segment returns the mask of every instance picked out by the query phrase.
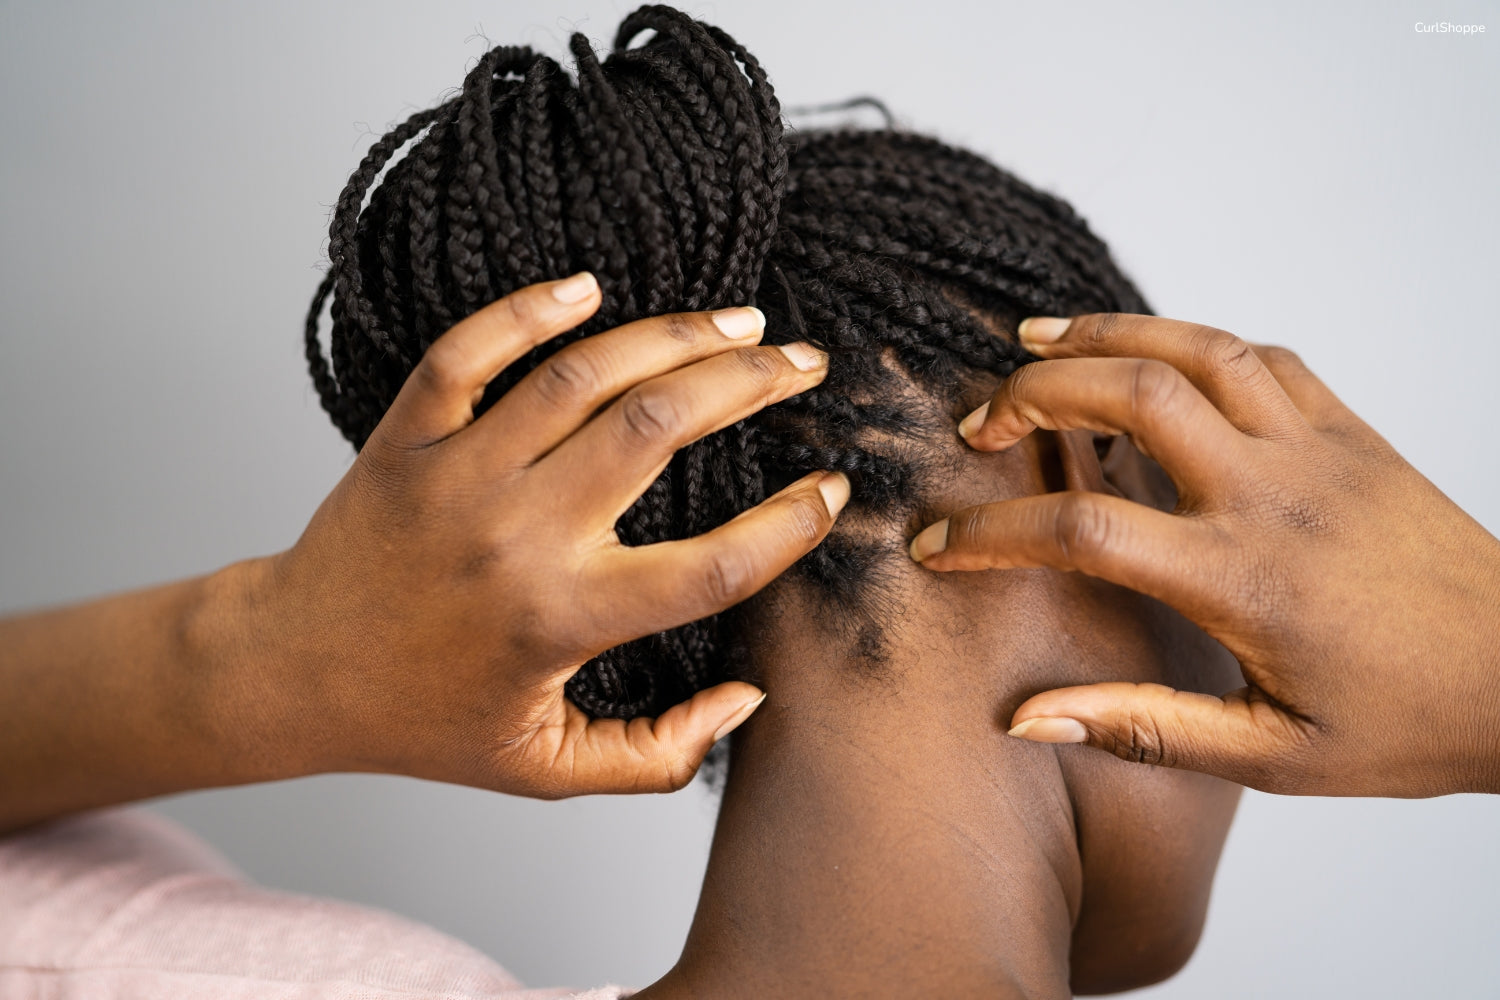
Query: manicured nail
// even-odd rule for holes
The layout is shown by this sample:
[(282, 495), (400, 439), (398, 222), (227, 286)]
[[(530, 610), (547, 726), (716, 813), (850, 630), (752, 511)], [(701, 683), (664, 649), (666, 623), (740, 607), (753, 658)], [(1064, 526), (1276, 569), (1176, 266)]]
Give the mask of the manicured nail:
[(732, 716), (720, 726), (713, 736), (713, 742), (717, 742), (744, 722), (765, 700), (767, 695), (763, 692), (760, 696), (746, 703)]
[(1022, 321), (1017, 328), (1018, 336), (1024, 345), (1040, 345), (1052, 343), (1059, 339), (1069, 326), (1071, 321), (1065, 318), (1043, 317), (1032, 317)]
[(910, 554), (914, 560), (920, 562), (946, 549), (949, 522), (946, 518), (927, 527), (914, 538), (910, 547)]
[(592, 295), (598, 288), (598, 282), (590, 272), (581, 272), (566, 279), (557, 282), (553, 285), (552, 292), (555, 299), (563, 304), (575, 304), (582, 301)]
[(959, 434), (966, 440), (970, 438), (979, 430), (987, 416), (989, 409), (989, 403), (987, 402), (964, 418), (960, 423), (958, 427)]
[(846, 504), (850, 495), (850, 483), (847, 477), (842, 473), (835, 472), (825, 474), (818, 484), (818, 488), (831, 515), (837, 516)]
[(808, 344), (799, 342), (785, 345), (779, 345), (779, 348), (794, 366), (803, 371), (813, 371), (827, 366), (827, 355)]
[(747, 339), (764, 330), (765, 324), (765, 317), (759, 309), (754, 307), (737, 307), (718, 311), (712, 314), (713, 323), (725, 336), (734, 339)]
[(1087, 742), (1088, 734), (1086, 728), (1076, 720), (1064, 717), (1040, 717), (1027, 720), (1009, 730), (1009, 735), (1036, 742), (1060, 744)]

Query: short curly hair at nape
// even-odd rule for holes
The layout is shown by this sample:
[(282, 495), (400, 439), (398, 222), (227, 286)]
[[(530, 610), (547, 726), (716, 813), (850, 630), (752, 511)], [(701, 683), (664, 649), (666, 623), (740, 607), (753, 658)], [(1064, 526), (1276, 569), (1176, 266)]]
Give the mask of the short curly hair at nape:
[[(486, 407), (562, 345), (648, 315), (753, 304), (764, 310), (768, 345), (806, 340), (831, 355), (825, 383), (683, 449), (616, 525), (622, 543), (638, 545), (693, 536), (723, 523), (800, 476), (819, 469), (843, 470), (853, 482), (850, 508), (830, 537), (793, 570), (849, 621), (865, 647), (880, 628), (871, 611), (879, 564), (901, 546), (849, 526), (873, 518), (902, 523), (924, 503), (924, 461), (936, 433), (953, 437), (951, 411), (967, 378), (1005, 376), (1031, 358), (1010, 338), (994, 334), (1028, 315), (1147, 310), (1139, 294), (1073, 209), (979, 157), (922, 136), (890, 129), (789, 132), (761, 63), (725, 32), (664, 6), (646, 6), (626, 17), (602, 63), (581, 33), (570, 38), (576, 74), (526, 47), (499, 46), (483, 55), (453, 99), (413, 115), (374, 144), (339, 197), (331, 223), (328, 270), (306, 319), (306, 358), (323, 406), (355, 448), (363, 445), (428, 346), (450, 326), (493, 300), (535, 282), (591, 270), (601, 285), (603, 305), (588, 323), (532, 351), (487, 387)], [(592, 717), (653, 715), (701, 689), (744, 674), (749, 662), (743, 616), (731, 611), (618, 646), (589, 661), (567, 685), (568, 696)], [(326, 359), (318, 332), (325, 306), (332, 320)]]

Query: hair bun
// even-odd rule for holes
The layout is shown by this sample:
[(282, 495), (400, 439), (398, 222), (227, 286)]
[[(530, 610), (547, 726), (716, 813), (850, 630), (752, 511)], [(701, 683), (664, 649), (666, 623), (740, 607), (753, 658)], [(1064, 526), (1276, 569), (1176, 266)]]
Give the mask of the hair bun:
[[(612, 54), (601, 63), (583, 34), (572, 35), (576, 82), (552, 59), (525, 47), (499, 46), (486, 53), (465, 80), (460, 95), (433, 109), (417, 113), (374, 145), (341, 194), (330, 230), (330, 275), (309, 318), (307, 351), (322, 401), (342, 431), (357, 447), (367, 438), (418, 358), (436, 337), (467, 314), (525, 285), (589, 269), (600, 280), (604, 304), (580, 335), (654, 314), (752, 303), (776, 224), (788, 165), (779, 106), (759, 62), (729, 35), (664, 6), (647, 6), (621, 23)], [(316, 331), (323, 303), (332, 293), (331, 367), (323, 358)], [(376, 399), (356, 403), (341, 390), (351, 379), (376, 388)], [(493, 399), (532, 366), (521, 364), (491, 386)], [(410, 141), (411, 147), (371, 193), (371, 185), (393, 156)], [(648, 30), (655, 35), (631, 47)]]

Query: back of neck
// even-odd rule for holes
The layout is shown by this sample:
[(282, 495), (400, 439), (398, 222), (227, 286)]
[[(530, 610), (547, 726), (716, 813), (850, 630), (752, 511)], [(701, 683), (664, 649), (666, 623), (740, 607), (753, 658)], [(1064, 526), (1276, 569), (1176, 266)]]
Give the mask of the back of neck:
[(1082, 882), (1070, 806), (1055, 759), (1005, 737), (999, 710), (1006, 693), (955, 665), (903, 663), (899, 655), (875, 677), (861, 677), (853, 666), (816, 662), (827, 647), (793, 638), (779, 642), (764, 671), (770, 698), (735, 737), (733, 760), (700, 904), (683, 955), (670, 974), (640, 996), (647, 998), (942, 996), (946, 998), (1068, 997), (1068, 942)]

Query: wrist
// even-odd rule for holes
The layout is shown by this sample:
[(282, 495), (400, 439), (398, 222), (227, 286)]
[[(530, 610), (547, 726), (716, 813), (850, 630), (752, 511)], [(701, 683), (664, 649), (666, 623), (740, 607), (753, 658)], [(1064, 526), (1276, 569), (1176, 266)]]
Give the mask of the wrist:
[(180, 635), (187, 648), (182, 660), (193, 673), (180, 687), (189, 702), (181, 707), (187, 718), (195, 721), (227, 784), (276, 780), (316, 773), (321, 769), (308, 734), (313, 728), (305, 674), (297, 670), (286, 624), (287, 616), (278, 592), (275, 556), (237, 562), (199, 580), (185, 613)]

